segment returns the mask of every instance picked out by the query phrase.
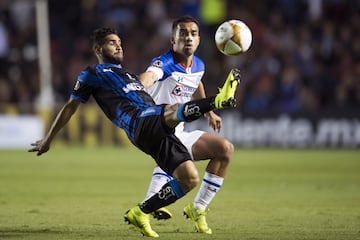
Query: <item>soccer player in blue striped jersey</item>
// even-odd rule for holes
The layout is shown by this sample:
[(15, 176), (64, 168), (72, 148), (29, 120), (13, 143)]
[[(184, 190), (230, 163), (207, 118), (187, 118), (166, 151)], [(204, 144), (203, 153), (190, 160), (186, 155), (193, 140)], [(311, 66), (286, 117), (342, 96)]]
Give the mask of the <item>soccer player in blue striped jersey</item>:
[[(198, 56), (194, 55), (200, 43), (200, 35), (199, 24), (197, 20), (190, 16), (183, 16), (173, 21), (171, 40), (170, 38), (171, 49), (159, 56), (153, 59), (146, 72), (140, 75), (141, 79), (149, 84), (148, 92), (157, 104), (166, 104), (185, 103), (194, 99), (201, 99), (206, 98), (204, 87), (202, 80), (205, 70), (205, 66), (202, 60)], [(227, 140), (217, 135), (198, 130), (192, 131), (185, 131), (183, 121), (175, 128), (175, 134), (179, 139), (187, 148), (193, 160), (209, 160), (200, 188), (193, 202), (184, 207), (184, 213), (194, 224), (197, 231), (201, 233), (211, 234), (212, 232), (206, 221), (206, 217), (208, 206), (221, 187), (234, 150), (233, 144)], [(173, 178), (157, 166), (153, 171), (151, 181), (146, 195), (145, 200), (149, 198), (161, 188), (164, 184)], [(215, 131), (220, 131), (222, 123), (222, 119), (212, 111), (205, 114), (209, 124)], [(162, 208), (155, 211), (152, 215), (158, 219), (169, 219), (172, 215), (167, 208)]]
[(152, 98), (144, 89), (144, 85), (137, 76), (122, 67), (123, 57), (123, 51), (120, 38), (113, 28), (100, 28), (95, 30), (91, 36), (91, 42), (94, 53), (98, 60), (98, 64), (88, 67), (80, 73), (69, 100), (62, 107), (44, 138), (31, 144), (30, 152), (36, 152), (38, 156), (48, 151), (52, 141), (58, 132), (66, 125), (81, 103), (86, 103), (92, 96), (106, 116), (117, 126), (123, 129), (132, 143), (143, 152), (151, 156), (164, 171), (174, 178), (168, 182), (157, 193), (139, 205), (129, 209), (125, 215), (125, 219), (134, 226), (144, 235), (150, 237), (156, 237), (160, 236), (151, 228), (149, 217), (151, 213), (174, 202), (183, 196), (198, 184), (199, 178), (196, 168), (187, 149), (174, 134), (174, 130), (179, 122), (196, 120), (205, 113), (215, 109), (231, 108), (235, 106), (235, 93), (240, 81), (239, 72), (235, 69), (231, 70), (223, 86), (216, 96), (184, 103), (156, 105)]

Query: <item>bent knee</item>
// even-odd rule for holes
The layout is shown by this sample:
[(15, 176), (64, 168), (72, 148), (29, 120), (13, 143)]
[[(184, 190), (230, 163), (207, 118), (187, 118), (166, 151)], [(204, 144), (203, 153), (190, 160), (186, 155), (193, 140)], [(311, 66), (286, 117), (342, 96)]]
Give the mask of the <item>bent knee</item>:
[(220, 157), (226, 161), (230, 162), (231, 159), (233, 155), (234, 151), (234, 145), (229, 141), (225, 139), (224, 140), (222, 144), (222, 149), (221, 153), (222, 157)]
[(190, 191), (197, 186), (200, 181), (198, 174), (191, 174), (184, 178), (179, 178), (178, 181), (179, 181), (184, 192), (188, 192)]
[(196, 168), (193, 162), (189, 160), (179, 165), (175, 170), (173, 174), (173, 178), (174, 176), (180, 183), (183, 189), (183, 191), (188, 192), (192, 189), (196, 187), (200, 180), (197, 169)]
[(185, 191), (187, 192), (191, 190), (197, 186), (199, 184), (200, 180), (199, 175), (197, 174), (193, 174), (195, 175), (192, 175), (182, 181), (182, 184)]

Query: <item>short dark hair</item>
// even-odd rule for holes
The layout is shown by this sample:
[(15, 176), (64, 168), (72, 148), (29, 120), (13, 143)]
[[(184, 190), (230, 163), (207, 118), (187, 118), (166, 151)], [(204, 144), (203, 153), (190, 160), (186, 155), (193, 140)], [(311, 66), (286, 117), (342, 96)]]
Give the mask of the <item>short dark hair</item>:
[(179, 23), (183, 23), (194, 22), (198, 27), (200, 30), (200, 25), (198, 21), (199, 20), (197, 20), (193, 17), (189, 15), (185, 15), (183, 16), (182, 16), (173, 21), (172, 27), (172, 31), (173, 33), (175, 32), (177, 27)]
[(90, 43), (93, 48), (96, 45), (101, 45), (105, 43), (105, 37), (108, 35), (112, 34), (116, 34), (117, 36), (117, 32), (116, 29), (108, 27), (100, 27), (102, 28), (95, 29), (90, 36)]

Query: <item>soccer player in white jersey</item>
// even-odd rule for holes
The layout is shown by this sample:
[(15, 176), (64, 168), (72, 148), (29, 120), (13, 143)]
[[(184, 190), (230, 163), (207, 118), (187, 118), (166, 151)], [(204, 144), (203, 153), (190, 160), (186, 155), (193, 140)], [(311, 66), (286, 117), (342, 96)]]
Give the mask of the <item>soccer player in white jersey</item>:
[[(171, 41), (171, 49), (160, 56), (152, 60), (151, 64), (144, 73), (140, 74), (140, 78), (157, 104), (165, 104), (184, 103), (194, 99), (200, 99), (206, 97), (202, 79), (205, 69), (203, 61), (198, 57), (194, 55), (200, 42), (199, 24), (197, 20), (190, 16), (183, 16), (173, 21)], [(184, 131), (184, 124), (182, 123), (177, 126), (175, 134), (186, 147), (194, 160), (209, 160), (200, 188), (193, 202), (184, 207), (184, 215), (192, 221), (197, 231), (201, 233), (212, 234), (212, 230), (207, 226), (206, 217), (208, 206), (222, 185), (228, 167), (234, 150), (233, 144), (218, 135), (198, 130), (188, 132)], [(155, 193), (159, 191), (160, 187), (173, 178), (158, 167), (155, 167), (145, 200)], [(216, 131), (220, 131), (222, 124), (221, 118), (212, 111), (205, 115), (210, 126)], [(171, 213), (166, 208), (162, 208), (153, 213), (154, 217), (158, 219), (164, 219), (171, 218)]]

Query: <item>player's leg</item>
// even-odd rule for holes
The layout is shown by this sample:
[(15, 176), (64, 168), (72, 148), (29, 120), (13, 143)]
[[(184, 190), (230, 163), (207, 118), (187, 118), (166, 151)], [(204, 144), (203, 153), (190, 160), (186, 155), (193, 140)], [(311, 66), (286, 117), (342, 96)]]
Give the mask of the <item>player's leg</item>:
[(198, 173), (196, 168), (194, 164), (191, 160), (187, 160), (176, 167), (172, 174), (174, 178), (163, 186), (161, 187), (160, 191), (152, 196), (148, 199), (139, 205), (141, 209), (144, 213), (150, 213), (159, 208), (169, 205), (182, 197), (197, 185), (199, 181)]
[(240, 82), (240, 74), (238, 69), (232, 69), (229, 74), (222, 88), (219, 88), (219, 93), (214, 97), (210, 97), (202, 99), (190, 101), (186, 103), (181, 104), (167, 105), (164, 112), (165, 121), (169, 127), (174, 127), (180, 122), (190, 122), (202, 117), (204, 113), (208, 112), (214, 109), (232, 108), (236, 106), (235, 96), (236, 90)]
[(234, 151), (234, 147), (232, 143), (226, 139), (217, 135), (209, 133), (204, 133), (192, 146), (192, 151), (194, 160), (205, 160), (210, 159), (210, 160), (205, 171), (221, 177), (225, 177), (231, 159)]
[[(159, 166), (174, 177), (171, 181), (167, 182), (160, 190), (148, 199), (137, 206), (132, 208), (126, 212), (124, 217), (125, 221), (133, 225), (144, 235), (157, 238), (158, 234), (152, 230), (149, 218), (150, 214), (156, 210), (171, 204), (185, 195), (189, 191), (196, 186), (199, 181), (198, 173), (188, 151), (175, 135), (168, 133), (169, 129), (164, 127), (163, 120), (160, 124), (158, 120), (160, 115), (155, 115), (145, 118), (147, 119), (139, 119), (139, 127), (143, 127), (144, 131), (141, 136), (145, 136), (149, 135), (153, 141), (147, 143), (139, 140), (138, 143), (142, 150), (152, 156), (153, 156)], [(150, 126), (154, 127), (150, 129), (145, 127), (150, 125)]]
[(148, 190), (146, 194), (145, 199), (146, 200), (159, 191), (163, 185), (164, 185), (171, 180), (172, 180), (172, 177), (161, 169), (159, 166), (156, 166), (153, 171), (151, 181), (149, 185)]
[(143, 235), (151, 237), (157, 237), (159, 236), (156, 232), (152, 230), (149, 219), (150, 213), (154, 212), (157, 209), (164, 207), (173, 203), (182, 197), (197, 185), (199, 181), (198, 173), (194, 164), (191, 160), (183, 162), (174, 170), (173, 174), (174, 178), (163, 186), (160, 191), (142, 203), (130, 209), (126, 212), (124, 216), (124, 220), (130, 224), (134, 225)]
[(163, 186), (161, 188), (158, 193), (155, 194), (148, 199), (137, 206), (130, 209), (125, 213), (124, 218), (125, 221), (134, 226), (144, 235), (150, 237), (157, 237), (159, 236), (156, 232), (152, 230), (149, 218), (150, 214), (156, 210), (169, 205), (173, 203), (177, 200), (181, 198), (189, 191), (196, 186), (199, 181), (198, 174), (193, 162), (190, 160), (186, 160), (188, 161), (183, 162), (174, 170), (173, 174), (174, 178)]
[[(171, 176), (164, 171), (158, 166), (156, 166), (153, 171), (151, 180), (144, 201), (148, 199), (160, 190), (162, 186), (166, 184), (168, 182), (173, 179)], [(171, 212), (167, 209), (165, 208), (161, 208), (156, 210), (155, 210), (152, 214), (155, 219), (161, 220), (165, 220), (171, 218), (172, 216)]]
[(233, 145), (227, 140), (216, 135), (197, 130), (196, 131), (186, 132), (177, 132), (176, 135), (191, 153), (194, 160), (210, 160), (208, 165), (198, 192), (194, 200), (195, 201), (184, 208), (184, 214), (193, 221), (194, 224), (197, 231), (203, 233), (211, 234), (212, 232), (208, 226), (206, 221), (207, 207), (220, 189), (233, 153), (234, 149)]

